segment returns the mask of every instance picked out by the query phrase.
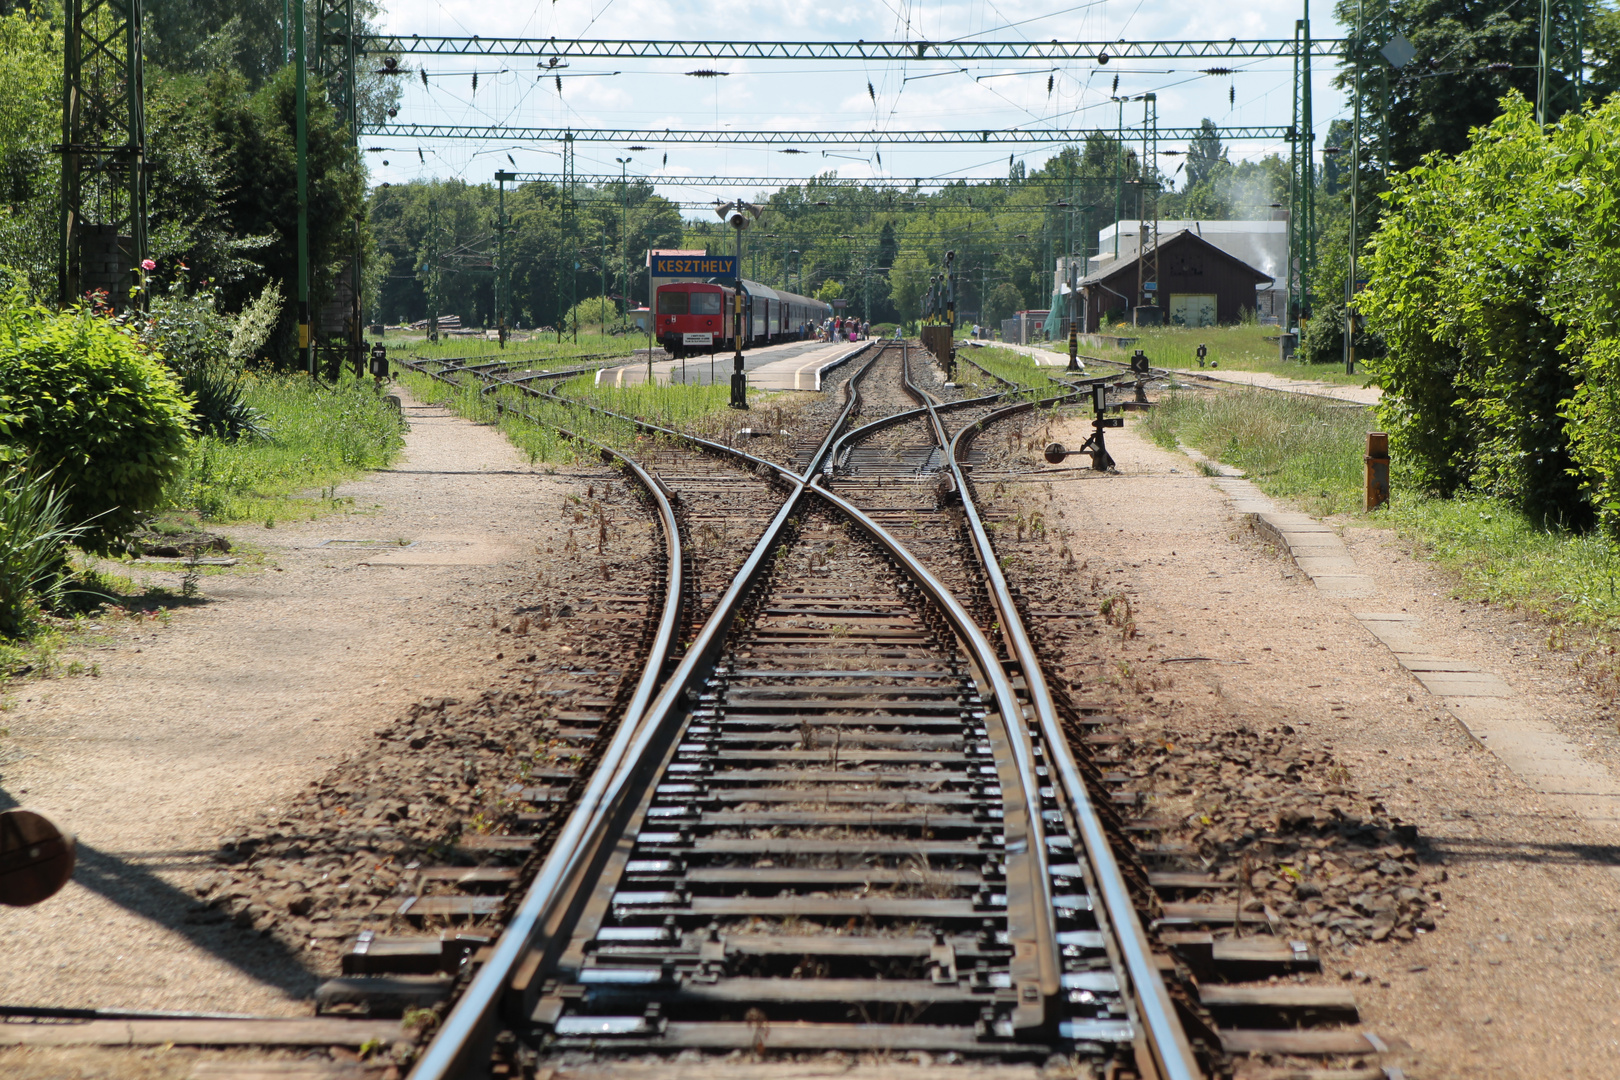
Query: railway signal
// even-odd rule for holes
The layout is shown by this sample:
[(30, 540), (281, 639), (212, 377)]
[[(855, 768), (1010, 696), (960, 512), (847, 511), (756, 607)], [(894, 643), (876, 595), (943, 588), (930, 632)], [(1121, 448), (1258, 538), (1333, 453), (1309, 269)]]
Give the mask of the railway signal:
[(718, 217), (732, 226), (736, 233), (737, 287), (733, 295), (734, 364), (731, 380), (730, 408), (747, 409), (747, 383), (742, 352), (743, 344), (743, 292), (741, 276), (742, 258), (742, 234), (749, 226), (763, 217), (763, 207), (739, 199), (732, 202), (718, 204), (715, 209)]

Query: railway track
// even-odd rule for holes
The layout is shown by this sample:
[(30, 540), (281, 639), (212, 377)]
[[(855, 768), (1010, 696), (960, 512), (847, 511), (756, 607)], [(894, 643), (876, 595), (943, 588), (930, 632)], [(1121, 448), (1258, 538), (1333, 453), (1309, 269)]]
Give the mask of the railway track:
[[(724, 445), (686, 439), (784, 490), (771, 520), (689, 641), (650, 669), (674, 667), (652, 700), (627, 709), (593, 776), (501, 937), (482, 961), (412, 1075), (449, 1076), (488, 1064), (498, 1031), (503, 1068), (524, 1069), (547, 1056), (588, 1051), (608, 1056), (685, 1049), (774, 1051), (907, 1049), (999, 1058), (1077, 1054), (1100, 1063), (1139, 1061), (1161, 1076), (1202, 1075), (1163, 983), (1118, 864), (1041, 678), (1004, 579), (931, 547), (918, 520), (907, 535), (894, 516), (928, 509), (929, 532), (956, 533), (955, 555), (994, 556), (959, 466), (947, 467), (943, 413), (969, 431), (1001, 402), (1003, 393), (938, 406), (912, 382), (905, 343), (883, 343), (848, 382), (846, 408), (798, 472)], [(864, 508), (846, 497), (872, 481), (916, 505)], [(929, 445), (905, 450), (879, 465), (870, 447), (883, 436)], [(984, 543), (962, 547), (961, 536), (977, 530)], [(857, 414), (877, 418), (849, 431)], [(669, 488), (666, 472), (647, 489)]]
[[(1002, 571), (992, 538), (1007, 516), (973, 491), (973, 468), (1027, 440), (1044, 407), (1091, 398), (1090, 385), (1058, 386), (1038, 395), (1006, 382), (994, 393), (942, 401), (957, 389), (925, 377), (905, 342), (853, 351), (831, 379), (845, 399), (819, 438), (772, 439), (772, 461), (738, 447), (570, 402), (643, 434), (635, 458), (569, 431), (641, 494), (660, 531), (664, 587), (604, 598), (601, 615), (643, 628), (621, 671), (580, 671), (587, 696), (569, 701), (570, 767), (511, 794), (532, 806), (493, 835), (464, 836), (441, 864), (415, 865), (415, 893), (399, 910), (424, 933), (394, 937), (365, 932), (344, 957), (345, 977), (323, 987), (322, 1011), (377, 1016), (445, 1002), (412, 1076), (529, 1075), (556, 1063), (613, 1062), (692, 1051), (776, 1055), (903, 1050), (991, 1061), (1065, 1059), (1115, 1076), (1213, 1076), (1229, 1051), (1322, 1053), (1303, 1033), (1217, 1030), (1210, 1009), (1276, 1029), (1342, 1005), (1331, 995), (1217, 987), (1221, 979), (1310, 970), (1316, 959), (1297, 943), (1216, 944), (1199, 926), (1242, 915), (1237, 906), (1182, 902), (1215, 884), (1194, 873), (1153, 871), (1154, 835), (1115, 771), (1113, 721), (1048, 679), (1030, 617), (1084, 612), (1032, 612)], [(418, 365), (445, 381), (479, 388), (503, 410), (524, 413), (570, 373), (497, 366)], [(1339, 1053), (1363, 1053), (1356, 1034)]]

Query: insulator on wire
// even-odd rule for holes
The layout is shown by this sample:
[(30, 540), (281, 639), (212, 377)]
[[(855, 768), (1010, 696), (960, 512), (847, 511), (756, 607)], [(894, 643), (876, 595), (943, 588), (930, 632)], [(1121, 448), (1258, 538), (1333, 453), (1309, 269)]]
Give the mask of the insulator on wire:
[(475, 71), (471, 77), (471, 83), (472, 91), (475, 95), (478, 87), (478, 75)]
[(1235, 107), (1235, 83), (1229, 86), (1229, 106)]
[(1055, 75), (1049, 74), (1047, 86), (1047, 94), (1050, 96), (1054, 89), (1055, 83)]
[(424, 67), (418, 70), (423, 87), (428, 88), (428, 75)]
[(562, 89), (560, 75), (554, 77), (557, 92), (561, 95)]
[(1119, 84), (1119, 77), (1117, 73), (1113, 78), (1112, 89), (1113, 94), (1117, 95)]
[(869, 80), (868, 85), (869, 96), (874, 103), (876, 100), (875, 89)]

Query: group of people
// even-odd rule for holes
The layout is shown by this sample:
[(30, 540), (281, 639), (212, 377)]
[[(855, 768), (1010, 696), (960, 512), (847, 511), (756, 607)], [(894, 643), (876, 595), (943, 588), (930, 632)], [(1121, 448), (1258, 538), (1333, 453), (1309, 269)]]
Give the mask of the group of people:
[(820, 329), (821, 340), (831, 342), (864, 340), (869, 336), (870, 323), (865, 321), (836, 317), (825, 320)]

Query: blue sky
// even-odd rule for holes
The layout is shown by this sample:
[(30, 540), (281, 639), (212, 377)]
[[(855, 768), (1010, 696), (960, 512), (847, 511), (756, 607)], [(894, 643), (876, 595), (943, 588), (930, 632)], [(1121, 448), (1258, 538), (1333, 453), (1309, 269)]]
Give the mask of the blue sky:
[[(1160, 127), (1193, 126), (1206, 116), (1221, 124), (1286, 126), (1290, 122), (1292, 63), (1286, 60), (1072, 63), (810, 62), (636, 60), (571, 62), (560, 95), (551, 76), (541, 77), (532, 59), (412, 58), (429, 71), (429, 87), (409, 78), (399, 112), (400, 122), (696, 129), (889, 130), (1035, 126), (1113, 127), (1113, 79), (1121, 96), (1157, 92)], [(840, 6), (794, 0), (571, 0), (495, 4), (484, 0), (390, 0), (382, 25), (400, 34), (593, 38), (771, 40), (1117, 40), (1290, 37), (1303, 10), (1300, 0), (1234, 0), (1225, 4), (1106, 0), (1080, 4), (1008, 0), (877, 0)], [(835, 168), (841, 176), (1005, 177), (1011, 152), (1034, 168), (1059, 146), (911, 147), (892, 145), (787, 154), (765, 147), (650, 146), (645, 152), (605, 143), (582, 143), (576, 154), (580, 173), (620, 173), (615, 158), (628, 157), (630, 174), (802, 177)], [(553, 145), (505, 142), (417, 144), (414, 140), (367, 138), (386, 151), (367, 155), (374, 182), (445, 176), (486, 182), (499, 167), (555, 173), (562, 160)], [(1347, 115), (1345, 97), (1330, 85), (1334, 67), (1319, 58), (1313, 73), (1314, 117), (1320, 147), (1330, 120)], [(1321, 0), (1311, 10), (1313, 36), (1340, 37), (1330, 4)], [(704, 201), (741, 192), (666, 188), (663, 193), (678, 200)], [(1255, 157), (1284, 147), (1249, 141), (1230, 145), (1232, 157)], [(1238, 69), (1232, 77), (1201, 75), (1197, 69), (1218, 64)], [(697, 67), (724, 70), (725, 78), (692, 78), (684, 73)], [(1126, 105), (1126, 124), (1141, 120), (1141, 104)]]

